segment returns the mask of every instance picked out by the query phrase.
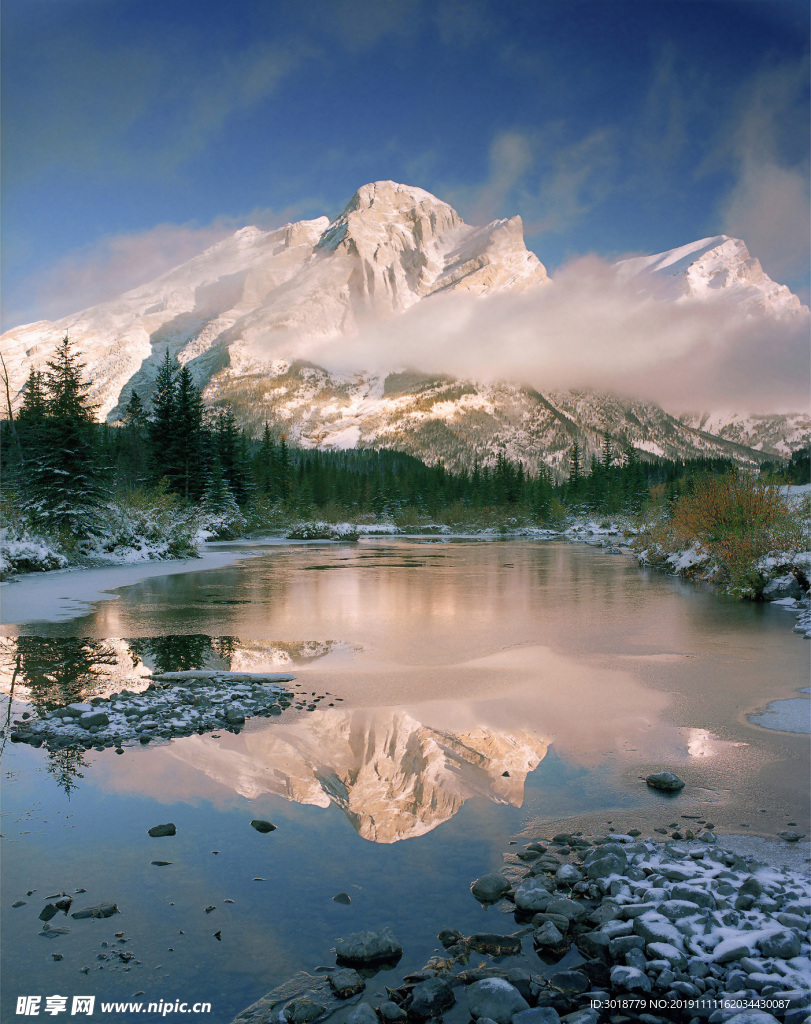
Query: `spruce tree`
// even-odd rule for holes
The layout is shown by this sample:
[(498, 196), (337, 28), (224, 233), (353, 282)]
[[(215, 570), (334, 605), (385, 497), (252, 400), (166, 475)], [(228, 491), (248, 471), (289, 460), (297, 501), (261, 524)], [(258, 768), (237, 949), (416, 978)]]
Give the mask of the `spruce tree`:
[(137, 391), (133, 391), (124, 413), (118, 439), (117, 469), (118, 485), (124, 491), (134, 490), (145, 485), (149, 477), (149, 457), (148, 444), (150, 424)]
[(610, 468), (612, 457), (612, 446), (609, 432), (604, 432), (601, 450), (601, 458), (600, 460), (602, 468), (607, 474)]
[(581, 448), (576, 438), (572, 446), (570, 456), (570, 470), (567, 487), (567, 492), (570, 497), (578, 497), (581, 487), (582, 478), (581, 461)]
[(68, 535), (74, 540), (93, 534), (98, 525), (98, 510), (103, 501), (102, 475), (93, 419), (94, 406), (90, 404), (87, 393), (92, 385), (83, 379), (83, 368), (66, 333), (53, 359), (47, 363), (48, 371), (45, 375), (46, 403), (38, 449), (26, 467), (24, 506), (39, 527)]
[(203, 491), (204, 479), (202, 471), (203, 455), (203, 428), (202, 423), (203, 411), (201, 394), (195, 386), (188, 365), (184, 365), (177, 375), (172, 423), (173, 473), (170, 477), (174, 487), (187, 501), (198, 499)]
[(152, 420), (149, 428), (153, 478), (156, 483), (164, 477), (168, 478), (170, 486), (174, 487), (178, 474), (178, 470), (175, 459), (174, 431), (176, 418), (176, 382), (178, 367), (176, 360), (171, 357), (168, 348), (158, 371), (152, 397)]

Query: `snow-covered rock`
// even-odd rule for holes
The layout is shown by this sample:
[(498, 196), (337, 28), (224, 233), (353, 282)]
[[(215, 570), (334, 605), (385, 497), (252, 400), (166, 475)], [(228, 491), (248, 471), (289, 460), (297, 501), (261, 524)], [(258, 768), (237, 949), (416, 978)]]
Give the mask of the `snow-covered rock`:
[(622, 280), (634, 279), (658, 297), (676, 301), (688, 299), (711, 300), (720, 295), (732, 298), (750, 314), (765, 314), (781, 319), (793, 318), (809, 311), (787, 287), (776, 283), (764, 272), (758, 259), (752, 257), (742, 240), (721, 235), (702, 239), (655, 255), (637, 257), (621, 261), (615, 265)]

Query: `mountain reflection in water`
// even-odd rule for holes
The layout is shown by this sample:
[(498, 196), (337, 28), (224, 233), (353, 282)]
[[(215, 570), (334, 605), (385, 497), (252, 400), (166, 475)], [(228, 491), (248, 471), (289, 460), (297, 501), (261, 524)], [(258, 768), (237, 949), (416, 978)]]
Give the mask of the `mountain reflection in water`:
[(389, 843), (423, 834), (452, 817), (469, 798), (477, 796), (519, 807), (523, 800), (525, 778), (545, 756), (548, 742), (524, 730), (512, 734), (479, 727), (458, 733), (425, 726), (407, 711), (386, 709), (344, 711), (326, 708), (289, 725), (281, 724), (240, 736), (238, 747), (224, 741), (216, 745), (199, 736), (172, 745), (172, 755), (250, 800), (268, 792), (299, 803), (325, 807), (332, 803), (341, 808), (361, 837), (380, 843)]

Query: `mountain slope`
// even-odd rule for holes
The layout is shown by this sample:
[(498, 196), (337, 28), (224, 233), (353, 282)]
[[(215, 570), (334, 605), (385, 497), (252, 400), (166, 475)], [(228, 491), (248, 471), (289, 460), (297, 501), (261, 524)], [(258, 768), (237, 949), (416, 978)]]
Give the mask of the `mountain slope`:
[(463, 291), (477, 294), (539, 286), (547, 281), (545, 268), (524, 246), (520, 218), (497, 221), (480, 228), (467, 226), (451, 207), (420, 189), (380, 181), (362, 187), (333, 222), (324, 217), (266, 232), (253, 227), (244, 228), (176, 269), (116, 299), (54, 322), (42, 321), (9, 331), (0, 338), (15, 392), (21, 388), (31, 367), (41, 367), (68, 330), (85, 361), (100, 416), (117, 417), (134, 389), (147, 396), (166, 348), (183, 363), (190, 363), (198, 383), (205, 384), (222, 366), (297, 354), (305, 341), (349, 335), (365, 322), (394, 315), (437, 292)]
[[(494, 461), (499, 451), (533, 469), (542, 463), (565, 472), (570, 444), (577, 438), (587, 457), (600, 446), (603, 432), (609, 432), (617, 447), (630, 443), (643, 452), (677, 458), (720, 454), (753, 463), (790, 449), (797, 425), (776, 421), (756, 434), (726, 427), (723, 417), (675, 419), (653, 403), (583, 391), (543, 393), (514, 384), (430, 376), (406, 368), (398, 351), (378, 352), (376, 373), (361, 365), (341, 374), (307, 362), (317, 352), (343, 353), (346, 339), (448, 294), (486, 295), (555, 289), (541, 263), (524, 245), (520, 218), (498, 220), (480, 228), (466, 225), (452, 207), (419, 188), (382, 180), (361, 187), (337, 217), (302, 221), (268, 232), (248, 226), (180, 266), (118, 298), (52, 323), (44, 321), (11, 330), (0, 338), (17, 403), (30, 368), (42, 368), (66, 331), (82, 354), (100, 416), (117, 420), (134, 390), (148, 402), (158, 366), (166, 350), (190, 368), (209, 405), (232, 404), (240, 421), (256, 435), (266, 421), (303, 446), (400, 448), (427, 460), (456, 467)], [(617, 263), (617, 276), (666, 301), (729, 302), (750, 316), (779, 321), (808, 314), (795, 295), (768, 277), (740, 240), (717, 236), (654, 255)]]

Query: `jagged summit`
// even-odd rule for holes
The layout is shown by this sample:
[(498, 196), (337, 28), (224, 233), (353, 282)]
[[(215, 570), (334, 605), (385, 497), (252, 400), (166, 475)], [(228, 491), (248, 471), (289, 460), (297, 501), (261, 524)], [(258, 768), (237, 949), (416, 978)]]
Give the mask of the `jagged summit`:
[[(496, 446), (533, 467), (541, 460), (559, 469), (575, 429), (586, 452), (606, 428), (652, 453), (684, 458), (696, 453), (727, 454), (729, 445), (671, 419), (658, 407), (633, 402), (620, 409), (611, 396), (529, 395), (514, 387), (401, 374), (404, 355), (396, 350), (373, 352), (375, 366), (346, 366), (347, 341), (364, 331), (364, 347), (386, 345), (387, 332), (377, 326), (422, 304), (439, 303), (445, 294), (480, 296), (552, 288), (542, 263), (525, 246), (521, 218), (498, 219), (480, 227), (466, 224), (452, 206), (420, 188), (382, 179), (361, 186), (338, 215), (294, 222), (270, 231), (247, 225), (181, 265), (116, 298), (54, 322), (42, 321), (13, 329), (0, 338), (15, 403), (31, 368), (43, 368), (67, 330), (81, 354), (100, 415), (116, 421), (134, 391), (148, 404), (158, 367), (166, 350), (190, 368), (207, 401), (230, 401), (244, 424), (254, 431), (271, 421), (299, 444), (337, 447), (361, 445), (397, 447), (429, 460), (457, 466), (492, 457)], [(750, 313), (780, 320), (799, 316), (805, 308), (787, 288), (770, 280), (742, 241), (719, 234), (655, 255), (624, 260), (616, 266), (618, 275), (666, 301), (712, 301), (720, 297)], [(346, 373), (333, 376), (311, 365), (328, 359), (339, 354)], [(757, 457), (735, 449), (735, 457)]]
[(115, 419), (135, 388), (148, 398), (160, 359), (167, 347), (183, 363), (190, 363), (199, 384), (204, 385), (225, 366), (293, 356), (310, 340), (338, 339), (353, 334), (362, 324), (396, 315), (437, 292), (466, 291), (475, 295), (534, 287), (547, 281), (545, 268), (525, 246), (520, 219), (498, 220), (483, 227), (467, 226), (452, 207), (422, 189), (385, 180), (363, 185), (333, 221), (325, 217), (293, 223), (271, 231), (246, 226), (175, 269), (114, 299), (52, 323), (45, 321), (8, 331), (1, 339), (15, 390), (21, 389), (31, 367), (43, 366), (68, 328), (82, 355), (94, 384), (93, 398), (102, 414)]
[(627, 280), (638, 278), (658, 297), (677, 301), (685, 298), (710, 299), (718, 295), (725, 295), (735, 299), (749, 313), (768, 314), (782, 319), (795, 316), (807, 310), (787, 287), (776, 283), (764, 272), (758, 259), (752, 257), (744, 241), (725, 235), (705, 238), (661, 253), (621, 261), (616, 265), (621, 278)]

